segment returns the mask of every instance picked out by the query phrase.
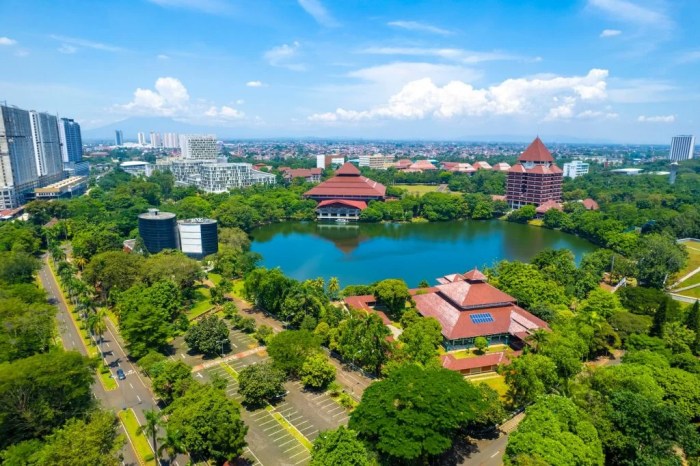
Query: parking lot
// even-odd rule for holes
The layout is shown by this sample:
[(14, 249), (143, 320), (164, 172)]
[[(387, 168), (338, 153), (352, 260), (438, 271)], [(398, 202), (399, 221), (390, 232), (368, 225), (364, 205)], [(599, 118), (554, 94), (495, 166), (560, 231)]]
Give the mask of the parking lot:
[[(326, 393), (321, 392), (305, 391), (299, 382), (287, 382), (285, 386), (288, 392), (284, 399), (271, 408), (251, 411), (242, 408), (242, 417), (249, 429), (246, 438), (250, 452), (246, 456), (256, 463), (264, 466), (281, 465), (296, 466), (308, 464), (310, 457), (310, 451), (301, 440), (290, 433), (289, 426), (312, 443), (322, 431), (336, 428), (347, 423), (348, 419), (347, 411)], [(226, 390), (227, 395), (240, 403), (242, 398), (238, 393), (238, 383), (235, 377), (220, 363), (202, 371), (200, 377), (210, 381), (215, 375), (224, 379), (228, 382)], [(237, 372), (250, 365), (267, 361), (269, 357), (262, 351), (223, 363)], [(275, 415), (281, 416), (284, 421), (276, 419)], [(285, 428), (284, 420), (290, 425)]]
[[(185, 363), (191, 366), (196, 366), (221, 356), (221, 354), (217, 354), (212, 358), (206, 358), (201, 354), (191, 353), (188, 346), (184, 340), (184, 336), (178, 336), (172, 342), (173, 351), (170, 356), (171, 360), (181, 360)], [(257, 340), (252, 336), (229, 327), (229, 338), (231, 343), (229, 348), (224, 347), (224, 357), (239, 353), (260, 346)]]

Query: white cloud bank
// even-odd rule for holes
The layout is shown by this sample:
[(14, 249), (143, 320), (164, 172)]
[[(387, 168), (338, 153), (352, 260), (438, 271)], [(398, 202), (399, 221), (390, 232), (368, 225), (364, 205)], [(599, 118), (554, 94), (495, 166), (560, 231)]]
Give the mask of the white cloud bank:
[(135, 115), (173, 117), (188, 120), (198, 120), (203, 119), (215, 122), (220, 122), (243, 119), (246, 115), (241, 111), (226, 105), (219, 107), (202, 103), (191, 103), (189, 92), (179, 79), (171, 77), (161, 77), (156, 80), (154, 89), (137, 88), (131, 102), (123, 105), (117, 105), (115, 111)]
[(640, 115), (637, 119), (638, 122), (653, 123), (671, 123), (675, 122), (675, 115), (666, 115), (650, 116)]
[(291, 44), (284, 44), (275, 47), (265, 52), (264, 57), (270, 65), (277, 67), (281, 67), (296, 71), (303, 71), (307, 68), (301, 63), (299, 63), (297, 59), (301, 45), (298, 41), (295, 41)]
[(257, 80), (252, 80), (254, 81), (248, 81), (246, 84), (247, 87), (252, 87), (254, 88), (259, 87), (263, 87), (264, 85), (265, 84), (261, 81)]
[(421, 119), (430, 118), (447, 119), (465, 116), (484, 116), (529, 115), (544, 120), (567, 119), (576, 117), (591, 118), (595, 116), (609, 118), (617, 115), (588, 107), (606, 101), (608, 70), (593, 69), (583, 76), (550, 76), (510, 79), (486, 88), (477, 88), (466, 82), (454, 80), (443, 86), (438, 86), (429, 78), (418, 79), (408, 83), (385, 104), (366, 110), (351, 110), (340, 108), (333, 112), (319, 113), (309, 116), (308, 120), (320, 122), (355, 121), (378, 119)]
[(0, 46), (9, 46), (16, 45), (17, 43), (17, 41), (8, 37), (0, 37)]
[(618, 36), (622, 34), (622, 30), (612, 29), (605, 29), (601, 32), (599, 37), (604, 38), (608, 38)]
[(412, 31), (422, 32), (440, 35), (450, 35), (454, 33), (449, 30), (425, 23), (416, 21), (410, 21), (398, 20), (396, 21), (392, 21), (387, 23), (388, 26), (407, 30)]

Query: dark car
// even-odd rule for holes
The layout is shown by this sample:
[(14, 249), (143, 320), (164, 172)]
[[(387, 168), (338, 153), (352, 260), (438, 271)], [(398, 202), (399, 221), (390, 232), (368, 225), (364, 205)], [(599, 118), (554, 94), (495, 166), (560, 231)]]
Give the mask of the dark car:
[(121, 369), (117, 369), (116, 373), (119, 380), (123, 380), (127, 377), (126, 376), (123, 370), (120, 368)]

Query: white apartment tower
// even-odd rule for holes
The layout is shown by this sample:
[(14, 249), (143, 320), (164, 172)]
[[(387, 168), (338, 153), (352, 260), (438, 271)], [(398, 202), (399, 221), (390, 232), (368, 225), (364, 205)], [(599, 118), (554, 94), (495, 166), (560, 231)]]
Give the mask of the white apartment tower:
[(216, 137), (213, 135), (180, 135), (180, 144), (181, 154), (184, 159), (209, 160), (214, 160), (217, 158), (218, 152)]
[(139, 132), (137, 136), (138, 138), (138, 144), (143, 146), (147, 144), (146, 143), (145, 133), (141, 132)]
[(30, 111), (30, 121), (33, 140), (34, 153), (38, 175), (42, 178), (46, 178), (46, 184), (53, 183), (62, 179), (63, 171), (63, 164), (59, 131), (58, 120), (56, 116), (34, 111)]
[(692, 159), (694, 151), (694, 136), (690, 135), (680, 135), (672, 138), (670, 153), (669, 159), (673, 162), (678, 162)]
[(589, 164), (580, 160), (576, 160), (571, 162), (563, 164), (563, 176), (568, 177), (573, 179), (577, 177), (585, 175), (589, 173)]

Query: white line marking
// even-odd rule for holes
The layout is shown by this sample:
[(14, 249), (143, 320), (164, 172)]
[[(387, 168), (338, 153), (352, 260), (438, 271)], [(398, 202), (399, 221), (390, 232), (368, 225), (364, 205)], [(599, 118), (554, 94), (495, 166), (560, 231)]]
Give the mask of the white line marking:
[(492, 458), (493, 458), (499, 454), (499, 450), (497, 450), (494, 454), (489, 457)]
[(133, 385), (129, 382), (129, 384), (132, 390), (133, 389), (134, 389)]

